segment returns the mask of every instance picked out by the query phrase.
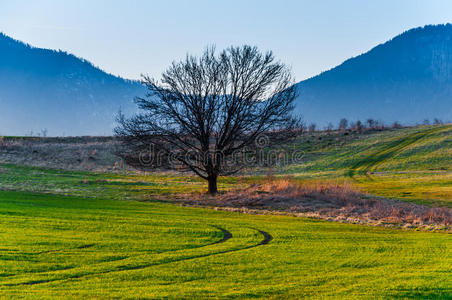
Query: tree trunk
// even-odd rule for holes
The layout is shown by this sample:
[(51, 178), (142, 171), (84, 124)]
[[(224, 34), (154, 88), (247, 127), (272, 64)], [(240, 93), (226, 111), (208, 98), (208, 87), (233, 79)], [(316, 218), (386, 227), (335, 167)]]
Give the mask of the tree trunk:
[(218, 192), (217, 185), (217, 176), (209, 176), (208, 179), (208, 193), (212, 195), (214, 195)]

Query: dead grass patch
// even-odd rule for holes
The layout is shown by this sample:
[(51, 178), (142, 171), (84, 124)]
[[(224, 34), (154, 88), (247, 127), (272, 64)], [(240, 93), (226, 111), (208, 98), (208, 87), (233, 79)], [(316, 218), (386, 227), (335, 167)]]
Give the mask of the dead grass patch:
[(386, 226), (391, 227), (417, 228), (429, 230), (450, 230), (452, 223), (452, 208), (434, 208), (396, 200), (378, 198), (363, 194), (360, 190), (348, 183), (328, 182), (314, 182), (305, 183), (296, 181), (288, 178), (277, 180), (271, 179), (263, 183), (250, 185), (247, 189), (233, 191), (214, 197), (204, 195), (190, 196), (188, 200), (184, 197), (183, 204), (215, 207), (219, 209), (235, 210), (250, 213), (284, 212), (301, 216), (313, 217), (335, 221)]

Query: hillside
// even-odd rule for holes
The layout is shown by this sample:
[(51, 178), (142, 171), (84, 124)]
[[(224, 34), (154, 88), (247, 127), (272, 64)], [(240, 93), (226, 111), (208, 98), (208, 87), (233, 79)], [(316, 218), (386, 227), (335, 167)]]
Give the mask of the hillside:
[[(377, 47), (359, 56), (349, 59), (339, 66), (310, 79), (298, 83), (299, 97), (296, 102), (296, 112), (302, 115), (307, 123), (313, 122), (320, 126), (324, 126), (331, 121), (335, 125), (343, 117), (353, 121), (371, 118), (389, 123), (397, 121), (407, 124), (414, 124), (437, 118), (447, 121), (452, 120), (452, 24), (446, 24), (412, 29)], [(115, 124), (114, 116), (120, 108), (128, 112), (134, 111), (133, 98), (144, 94), (144, 89), (138, 82), (127, 80), (106, 73), (87, 61), (66, 52), (35, 48), (0, 33), (0, 110), (2, 114), (0, 121), (0, 135), (26, 135), (47, 129), (49, 135), (110, 135)]]
[(441, 171), (452, 171), (452, 125), (442, 125), (440, 126), (419, 126), (379, 131), (370, 131), (362, 134), (352, 133), (345, 135), (340, 132), (309, 134), (297, 141), (297, 147), (305, 152), (304, 160), (299, 164), (289, 165), (286, 170), (291, 173), (343, 172), (353, 170), (365, 172), (386, 171), (420, 171), (424, 170)]
[[(289, 175), (302, 181), (336, 180), (349, 182), (366, 192), (375, 195), (417, 202), (421, 204), (452, 207), (452, 125), (421, 126), (380, 131), (370, 131), (360, 134), (353, 132), (324, 132), (308, 133), (298, 138), (294, 146), (304, 154), (301, 162), (272, 169), (277, 175)], [(130, 167), (121, 163), (120, 159), (115, 155), (116, 143), (111, 137), (97, 138), (93, 137), (73, 138), (22, 138), (12, 137), (3, 139), (0, 143), (0, 168), (4, 174), (0, 177), (1, 187), (9, 189), (17, 185), (17, 181), (9, 182), (14, 176), (8, 174), (6, 167), (12, 168), (12, 173), (20, 173), (15, 166), (20, 165), (56, 169), (121, 173), (131, 171)], [(268, 168), (252, 168), (244, 174), (247, 182), (251, 182), (263, 175), (268, 175)], [(232, 181), (237, 184), (236, 180), (228, 177), (220, 180), (220, 185)], [(155, 170), (154, 174), (162, 174)], [(40, 183), (40, 187), (46, 186)]]
[[(226, 192), (218, 197), (199, 198), (205, 190), (205, 182), (198, 177), (177, 173), (166, 174), (154, 173), (143, 174), (73, 171), (9, 164), (0, 164), (0, 212), (3, 220), (0, 224), (1, 252), (0, 288), (3, 297), (16, 298), (24, 295), (43, 298), (117, 297), (158, 298), (219, 298), (231, 296), (238, 298), (285, 298), (334, 297), (360, 299), (370, 295), (381, 298), (450, 298), (449, 280), (452, 238), (450, 234), (451, 206), (450, 171), (437, 169), (442, 163), (450, 166), (450, 156), (440, 150), (450, 148), (452, 125), (440, 126), (424, 126), (358, 134), (354, 132), (320, 132), (306, 134), (300, 141), (309, 157), (293, 176), (304, 177), (298, 190), (288, 184), (285, 193), (292, 201), (281, 201), (281, 192), (290, 179), (277, 180), (266, 177), (221, 177), (220, 188)], [(19, 157), (28, 152), (35, 164), (38, 160), (52, 162), (52, 156), (43, 155), (46, 149), (57, 147), (56, 155), (78, 148), (94, 163), (101, 163), (112, 141), (108, 138), (12, 138), (5, 138), (2, 152), (18, 153), (21, 147), (28, 148)], [(348, 180), (377, 196), (404, 198), (409, 202), (419, 198), (442, 200), (442, 208), (431, 208), (395, 200), (360, 194), (338, 180)], [(402, 172), (379, 172), (383, 170), (395, 169), (404, 157), (426, 157), (415, 166), (409, 166)], [(231, 194), (241, 198), (212, 209), (209, 202)], [(418, 168), (425, 171), (441, 171), (437, 177), (417, 172)], [(305, 177), (324, 181), (324, 185), (312, 184)], [(443, 198), (426, 197), (428, 190), (436, 193)], [(348, 170), (355, 170), (345, 179), (338, 176)], [(199, 199), (198, 208), (183, 199), (191, 201)], [(428, 157), (437, 157), (438, 163), (432, 164)], [(248, 198), (250, 190), (255, 192), (256, 199)], [(268, 204), (276, 204), (275, 210), (267, 210)], [(323, 171), (320, 166), (329, 162), (330, 166)], [(357, 213), (367, 220), (350, 217)], [(310, 192), (305, 198), (301, 198), (300, 192)], [(399, 219), (412, 221), (400, 224)]]
[(329, 122), (333, 122), (336, 126), (340, 119), (344, 117), (353, 120), (372, 118), (388, 123), (398, 121), (407, 124), (421, 123), (425, 119), (439, 118), (445, 121), (452, 120), (452, 24), (447, 25), (427, 26), (410, 30), (385, 43), (380, 45), (361, 55), (350, 59), (338, 66), (313, 78), (301, 82), (297, 84), (300, 94), (297, 100), (297, 112), (302, 114), (307, 122), (314, 122), (321, 126), (325, 126)]
[(285, 172), (293, 175), (302, 180), (336, 180), (349, 182), (369, 194), (398, 199), (428, 205), (452, 207), (452, 190), (451, 186), (452, 178), (452, 125), (444, 125), (440, 126), (421, 126), (378, 132), (370, 132), (360, 135), (342, 136), (335, 134), (307, 135), (297, 147), (304, 147), (305, 156), (302, 163), (287, 166)]
[(114, 116), (120, 108), (126, 111), (136, 109), (132, 101), (134, 97), (143, 94), (143, 87), (137, 82), (127, 80), (108, 74), (86, 61), (66, 52), (35, 48), (0, 33), (0, 112), (2, 116), (0, 120), (0, 134), (7, 135), (23, 135), (47, 129), (49, 135), (110, 135), (115, 124)]

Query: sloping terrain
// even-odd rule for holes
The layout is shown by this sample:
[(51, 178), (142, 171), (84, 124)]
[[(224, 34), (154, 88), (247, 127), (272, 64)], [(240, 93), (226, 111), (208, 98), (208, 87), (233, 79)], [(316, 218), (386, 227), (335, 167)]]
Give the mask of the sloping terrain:
[(46, 130), (48, 135), (55, 136), (88, 135), (111, 135), (115, 124), (115, 114), (121, 109), (128, 113), (135, 111), (134, 97), (144, 95), (144, 89), (138, 82), (128, 80), (106, 73), (87, 61), (65, 52), (36, 48), (13, 39), (0, 33), (0, 109), (2, 116), (0, 120), (0, 134), (7, 135), (17, 135), (36, 134)]
[[(421, 232), (324, 221), (288, 216), (246, 214), (174, 205), (173, 197), (190, 194), (195, 195), (205, 190), (205, 183), (197, 177), (171, 174), (98, 173), (2, 164), (0, 170), (0, 295), (11, 298), (225, 298), (323, 298), (328, 297), (358, 299), (379, 298), (430, 298), (447, 299), (452, 297), (448, 274), (452, 264), (452, 236), (444, 232)], [(447, 155), (451, 140), (452, 125), (440, 126), (427, 126), (358, 134), (351, 132), (312, 133), (301, 137), (297, 144), (306, 151), (306, 160), (302, 164), (288, 166), (284, 171), (305, 182), (327, 179), (334, 182), (348, 181), (374, 194), (414, 201), (430, 199), (428, 203), (450, 205), (451, 193), (423, 195), (422, 188), (429, 187), (433, 190), (451, 187), (450, 159)], [(260, 176), (222, 177), (218, 188), (223, 191), (246, 187), (267, 179)], [(64, 148), (64, 142), (53, 139), (33, 139), (9, 138), (26, 144), (15, 144), (14, 152), (22, 146), (43, 151), (31, 142), (37, 142), (40, 147), (53, 142)], [(92, 140), (71, 139), (69, 154), (78, 142), (81, 149), (95, 147)], [(334, 194), (326, 194), (323, 186), (314, 191), (326, 200)], [(98, 143), (111, 143), (110, 139), (98, 139)], [(408, 169), (401, 168), (415, 156)], [(400, 195), (409, 188), (413, 195)], [(351, 195), (338, 190), (342, 198)], [(302, 187), (299, 193), (307, 193)], [(256, 198), (262, 191), (256, 190)], [(278, 190), (270, 185), (269, 190)]]
[(13, 137), (0, 138), (0, 163), (6, 163), (20, 165), (24, 165), (71, 170), (108, 171), (116, 171), (127, 168), (114, 153), (117, 147), (117, 143), (113, 137), (75, 137), (71, 138)]
[(452, 125), (440, 125), (438, 126), (420, 126), (380, 131), (367, 131), (361, 134), (350, 132), (325, 132), (314, 134), (308, 134), (297, 141), (296, 147), (303, 150), (305, 154), (304, 160), (299, 164), (287, 166), (286, 170), (292, 173), (301, 172), (313, 173), (322, 172), (344, 172), (349, 170), (358, 171), (424, 171), (428, 170), (443, 171), (452, 171)]
[[(447, 121), (452, 120), (452, 108), (450, 100), (452, 96), (452, 24), (446, 24), (412, 29), (361, 55), (350, 59), (339, 66), (297, 84), (299, 96), (296, 102), (296, 112), (302, 115), (307, 123), (313, 122), (322, 127), (331, 122), (336, 125), (343, 116), (353, 121), (371, 118), (388, 123), (396, 121), (409, 125), (437, 118)], [(0, 122), (0, 134), (15, 135), (35, 134), (47, 129), (47, 133), (52, 136), (71, 135), (110, 135), (115, 125), (114, 116), (120, 108), (127, 113), (133, 113), (136, 109), (132, 98), (144, 95), (145, 90), (138, 82), (123, 79), (104, 72), (87, 61), (65, 52), (35, 48), (0, 33), (0, 108), (2, 115)]]
[[(411, 149), (415, 149), (417, 144), (431, 135), (442, 132), (448, 132), (452, 131), (452, 127), (438, 127), (434, 128), (430, 128), (414, 133), (409, 133), (400, 138), (391, 140), (385, 145), (383, 149), (375, 151), (351, 166), (350, 171), (350, 176), (353, 176), (356, 171), (362, 174), (368, 175), (368, 173), (376, 171), (382, 167), (386, 163), (393, 165), (395, 164), (398, 156)], [(406, 170), (410, 167), (405, 164), (403, 164)], [(418, 164), (422, 164), (422, 161), (417, 160)], [(429, 169), (431, 169), (432, 165), (429, 165)]]
[[(304, 153), (301, 163), (286, 165), (281, 168), (273, 168), (271, 173), (293, 175), (297, 178), (315, 180), (320, 179), (349, 180), (370, 194), (399, 199), (404, 199), (428, 205), (452, 206), (452, 125), (442, 125), (440, 126), (422, 126), (380, 131), (369, 131), (359, 134), (355, 132), (329, 132), (306, 133), (293, 144), (289, 145), (288, 149), (296, 149)], [(97, 138), (5, 138), (0, 143), (0, 163), (70, 170), (112, 172), (134, 171), (115, 156), (115, 140), (109, 137)], [(244, 175), (251, 175), (250, 180), (256, 175), (266, 175), (269, 170), (265, 168), (255, 168)]]
[(299, 178), (336, 178), (342, 180), (351, 179), (354, 184), (371, 194), (387, 197), (407, 200), (422, 204), (452, 206), (452, 125), (443, 125), (441, 126), (422, 126), (362, 134), (345, 142), (336, 135), (326, 135), (322, 137), (323, 142), (318, 142), (319, 148), (314, 147), (307, 151), (305, 160), (302, 164), (287, 166), (285, 171), (292, 174), (296, 174)]
[(337, 124), (342, 117), (355, 121), (359, 119), (363, 121), (370, 118), (389, 123), (397, 121), (407, 124), (421, 123), (425, 119), (431, 119), (437, 118), (447, 121), (452, 121), (452, 24), (441, 25), (420, 27), (407, 31), (359, 56), (349, 59), (342, 64), (326, 72), (297, 84), (300, 94), (297, 100), (297, 112), (303, 115), (307, 122), (313, 122), (323, 127), (330, 122)]

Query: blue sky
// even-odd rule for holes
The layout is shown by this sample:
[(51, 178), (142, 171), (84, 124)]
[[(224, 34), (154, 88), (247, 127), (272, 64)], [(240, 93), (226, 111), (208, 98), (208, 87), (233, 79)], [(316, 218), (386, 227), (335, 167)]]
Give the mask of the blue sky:
[(410, 28), (431, 24), (452, 22), (452, 0), (330, 0), (288, 1), (242, 0), (216, 1), (212, 0), (170, 1), (131, 0), (127, 1), (101, 0), (50, 0), (42, 1), (0, 0), (0, 31), (15, 38), (39, 47), (65, 50), (87, 59), (108, 72), (134, 79), (145, 73), (158, 78), (162, 71), (174, 60), (184, 58), (187, 52), (199, 54), (206, 45), (216, 44), (219, 49), (232, 45), (250, 44), (256, 45), (263, 50), (272, 50), (279, 59), (291, 66), (298, 81), (313, 76), (371, 48)]

